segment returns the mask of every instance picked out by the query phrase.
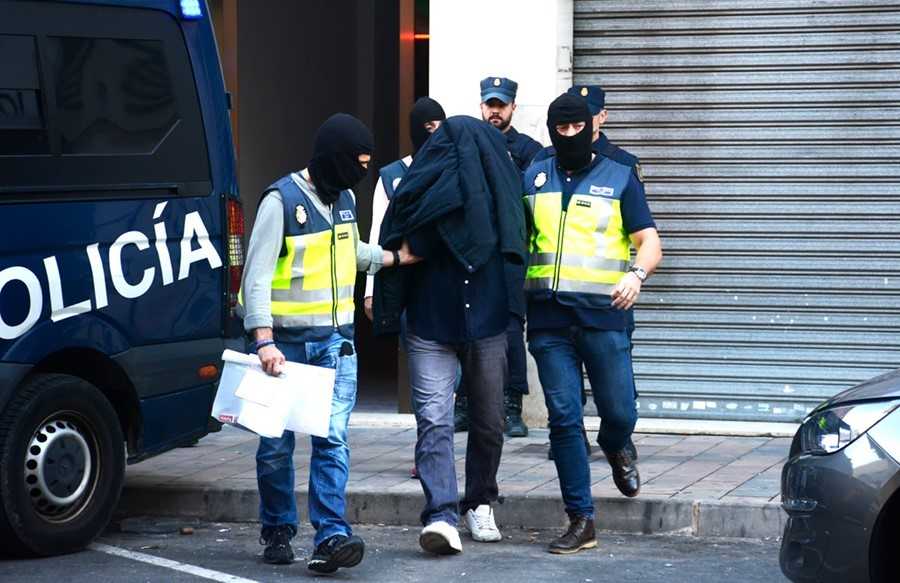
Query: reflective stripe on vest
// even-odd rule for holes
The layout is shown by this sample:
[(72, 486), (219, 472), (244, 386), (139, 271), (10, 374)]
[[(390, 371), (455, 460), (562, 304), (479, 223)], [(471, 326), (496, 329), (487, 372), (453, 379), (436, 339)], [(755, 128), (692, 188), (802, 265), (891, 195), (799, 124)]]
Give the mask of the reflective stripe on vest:
[(286, 256), (279, 258), (273, 275), (271, 309), (273, 316), (292, 317), (291, 327), (338, 326), (353, 323), (354, 308), (353, 295), (356, 273), (355, 224), (346, 223), (334, 226), (334, 246), (332, 246), (332, 229), (310, 234), (285, 237)]
[[(539, 188), (524, 198), (530, 208), (534, 223), (530, 246), (530, 256), (525, 285), (526, 291), (551, 291), (590, 296), (609, 296), (618, 282), (627, 271), (630, 257), (630, 240), (623, 226), (620, 200), (621, 192), (627, 183), (629, 168), (610, 161), (604, 160), (579, 184), (569, 202), (567, 209), (563, 210), (560, 177), (556, 176), (555, 159), (549, 164), (541, 166), (546, 168), (545, 177), (538, 181), (546, 188)], [(595, 190), (604, 194), (589, 194)], [(552, 174), (547, 180), (546, 173)]]

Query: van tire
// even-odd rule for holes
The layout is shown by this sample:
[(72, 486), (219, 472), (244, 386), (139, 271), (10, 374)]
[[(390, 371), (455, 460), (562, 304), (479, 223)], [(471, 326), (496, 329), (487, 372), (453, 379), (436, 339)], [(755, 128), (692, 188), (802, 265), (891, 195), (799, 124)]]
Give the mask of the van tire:
[(0, 553), (15, 556), (48, 556), (74, 552), (90, 544), (106, 527), (119, 501), (124, 480), (125, 454), (123, 433), (116, 412), (108, 400), (95, 386), (80, 378), (62, 374), (37, 374), (26, 380), (0, 415)]

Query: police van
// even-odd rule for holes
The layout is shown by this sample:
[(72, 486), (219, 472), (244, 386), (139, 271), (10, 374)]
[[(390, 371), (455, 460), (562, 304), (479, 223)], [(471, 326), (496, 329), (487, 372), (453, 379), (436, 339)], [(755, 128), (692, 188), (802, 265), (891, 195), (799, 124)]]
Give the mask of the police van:
[(207, 5), (201, 0), (0, 0), (0, 553), (48, 555), (72, 551), (87, 545), (107, 524), (121, 495), (125, 466), (205, 436), (223, 349), (240, 336), (240, 322), (233, 316), (242, 268), (243, 213), (238, 199), (228, 102)]

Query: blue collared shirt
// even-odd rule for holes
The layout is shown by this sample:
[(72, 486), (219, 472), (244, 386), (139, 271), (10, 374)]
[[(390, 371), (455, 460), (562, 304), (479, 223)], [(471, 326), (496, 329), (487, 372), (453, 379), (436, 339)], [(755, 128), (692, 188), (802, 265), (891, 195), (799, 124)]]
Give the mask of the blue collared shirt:
[(434, 229), (427, 229), (412, 234), (409, 238), (411, 252), (426, 259), (410, 268), (415, 272), (410, 276), (413, 282), (407, 304), (407, 324), (411, 333), (421, 338), (445, 344), (459, 344), (493, 336), (505, 332), (509, 319), (509, 308), (507, 296), (507, 285), (503, 259), (498, 247), (481, 268), (471, 273), (451, 254)]

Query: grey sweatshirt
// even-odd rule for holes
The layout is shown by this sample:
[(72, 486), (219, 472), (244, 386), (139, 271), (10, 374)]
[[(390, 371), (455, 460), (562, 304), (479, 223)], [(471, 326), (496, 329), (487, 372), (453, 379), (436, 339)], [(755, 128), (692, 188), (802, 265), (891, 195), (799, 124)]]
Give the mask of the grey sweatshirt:
[[(249, 332), (257, 328), (270, 328), (274, 324), (271, 312), (271, 286), (273, 273), (282, 247), (284, 236), (283, 199), (279, 191), (275, 190), (265, 196), (259, 207), (249, 242), (242, 281), (243, 304), (242, 309), (245, 330)], [(359, 241), (357, 245), (357, 270), (373, 274), (380, 270), (383, 264), (382, 248), (378, 245)], [(305, 169), (298, 173), (292, 173), (291, 177), (310, 199), (319, 213), (331, 224), (332, 218), (330, 207), (324, 204), (319, 198), (312, 183), (307, 180), (308, 174)]]

